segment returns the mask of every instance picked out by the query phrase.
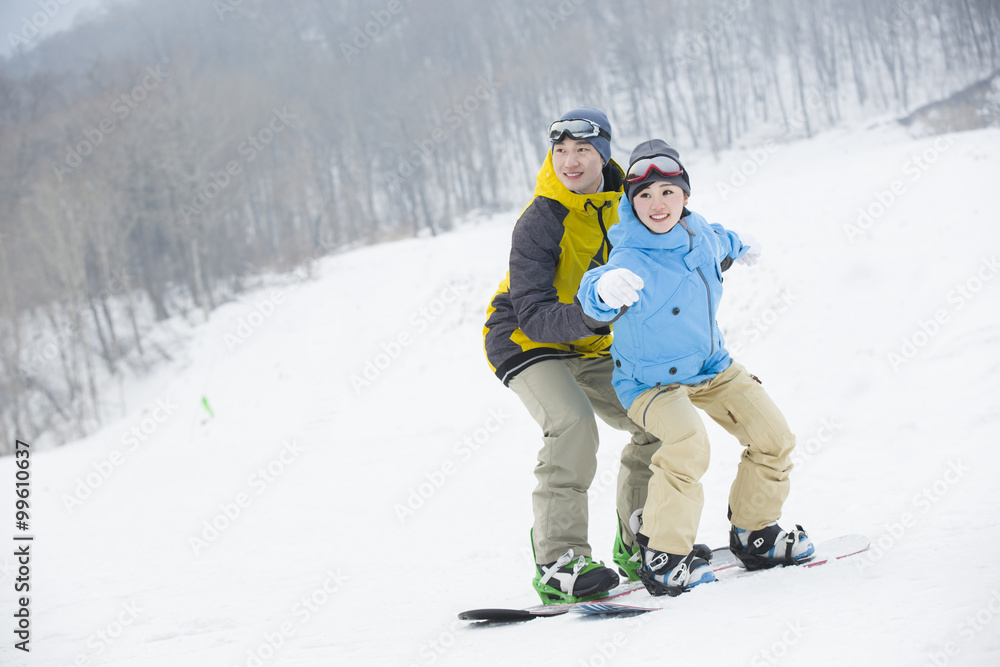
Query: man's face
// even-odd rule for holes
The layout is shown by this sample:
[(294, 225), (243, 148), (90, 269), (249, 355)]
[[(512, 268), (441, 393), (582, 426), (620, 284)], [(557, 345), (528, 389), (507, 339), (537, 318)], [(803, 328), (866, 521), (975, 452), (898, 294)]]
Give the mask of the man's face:
[(585, 140), (574, 139), (566, 135), (561, 142), (552, 145), (552, 161), (558, 179), (567, 189), (584, 194), (593, 194), (597, 192), (601, 184), (603, 165), (603, 159), (594, 146)]

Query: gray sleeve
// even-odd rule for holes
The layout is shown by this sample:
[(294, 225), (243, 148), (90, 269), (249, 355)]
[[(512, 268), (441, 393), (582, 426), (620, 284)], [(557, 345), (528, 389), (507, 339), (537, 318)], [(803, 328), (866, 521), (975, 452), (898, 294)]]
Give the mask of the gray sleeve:
[(520, 217), (514, 229), (509, 263), (511, 300), (521, 329), (530, 339), (538, 343), (565, 343), (596, 335), (585, 323), (583, 310), (578, 303), (560, 303), (554, 283), (561, 250), (560, 242), (564, 231), (562, 222), (567, 211), (560, 203), (544, 198), (536, 198)]

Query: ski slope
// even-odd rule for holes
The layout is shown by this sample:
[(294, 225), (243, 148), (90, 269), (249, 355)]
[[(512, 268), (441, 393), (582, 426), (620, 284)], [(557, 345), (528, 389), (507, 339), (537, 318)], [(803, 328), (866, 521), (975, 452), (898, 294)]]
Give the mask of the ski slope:
[[(308, 280), (291, 276), (216, 310), (174, 364), (126, 385), (136, 411), (93, 436), (30, 456), (30, 654), (14, 649), (15, 580), (14, 459), (0, 459), (4, 548), (0, 552), (1, 665), (63, 666), (538, 665), (975, 665), (1000, 665), (1000, 496), (997, 492), (1000, 354), (1000, 219), (995, 198), (1000, 167), (1000, 131), (988, 130), (915, 140), (893, 128), (833, 132), (795, 144), (709, 156), (682, 152), (693, 179), (692, 209), (735, 229), (751, 231), (765, 246), (761, 263), (728, 271), (720, 321), (734, 357), (760, 377), (799, 437), (784, 523), (802, 523), (818, 542), (845, 533), (864, 533), (875, 543), (868, 557), (812, 569), (774, 571), (692, 591), (654, 614), (628, 619), (551, 618), (506, 627), (472, 628), (455, 619), (464, 608), (534, 605), (529, 537), (534, 460), (541, 434), (514, 395), (490, 373), (480, 343), (486, 305), (504, 274), (514, 212), (467, 221), (447, 235), (399, 241), (326, 258)], [(609, 562), (614, 535), (614, 483), (623, 435), (603, 425), (600, 467), (591, 492), (591, 538), (596, 558)], [(699, 540), (718, 546), (727, 541), (726, 500), (740, 448), (709, 420), (714, 449)]]

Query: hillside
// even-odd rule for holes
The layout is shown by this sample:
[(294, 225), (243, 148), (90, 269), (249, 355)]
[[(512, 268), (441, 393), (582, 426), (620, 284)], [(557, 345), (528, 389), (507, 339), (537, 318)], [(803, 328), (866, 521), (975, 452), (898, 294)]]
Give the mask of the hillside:
[[(510, 231), (516, 212), (459, 222), (451, 233), (370, 247), (323, 259), (313, 277), (268, 287), (216, 310), (171, 365), (124, 388), (146, 406), (85, 439), (31, 455), (30, 655), (16, 650), (10, 622), (0, 649), (0, 664), (37, 667), (223, 665), (702, 665), (996, 665), (1000, 658), (1000, 571), (997, 567), (998, 376), (1000, 231), (992, 195), (1000, 168), (1000, 129), (912, 140), (899, 128), (828, 132), (808, 141), (753, 151), (686, 155), (693, 186), (691, 209), (737, 230), (751, 230), (765, 247), (761, 263), (728, 272), (720, 321), (734, 356), (761, 378), (800, 438), (784, 522), (803, 524), (817, 540), (852, 531), (867, 534), (876, 546), (867, 558), (811, 570), (772, 572), (686, 594), (662, 612), (632, 619), (592, 621), (564, 617), (499, 628), (471, 628), (455, 619), (462, 608), (534, 604), (528, 536), (537, 429), (515, 397), (492, 376), (482, 355), (481, 332), (486, 304), (505, 271)], [(726, 541), (725, 501), (739, 453), (727, 434), (709, 423), (714, 449), (699, 540), (717, 545)], [(614, 530), (614, 478), (622, 435), (604, 427), (598, 477), (590, 493), (594, 556), (609, 562)], [(11, 620), (17, 563), (10, 542), (0, 558), (0, 614)], [(0, 459), (2, 487), (14, 488), (14, 459)], [(4, 525), (14, 526), (12, 492), (5, 490)]]

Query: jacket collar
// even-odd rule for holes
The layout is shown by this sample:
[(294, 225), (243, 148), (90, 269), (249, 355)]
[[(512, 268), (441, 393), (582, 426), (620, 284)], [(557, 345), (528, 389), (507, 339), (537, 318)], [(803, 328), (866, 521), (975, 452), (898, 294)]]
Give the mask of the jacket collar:
[(675, 225), (670, 231), (663, 234), (656, 234), (652, 232), (639, 221), (635, 214), (632, 206), (627, 197), (622, 197), (618, 209), (619, 224), (612, 227), (609, 233), (610, 239), (614, 246), (655, 249), (679, 252), (687, 252), (693, 245), (697, 246), (699, 239), (692, 234), (687, 223), (691, 220), (692, 213), (685, 208), (682, 217), (682, 222)]

